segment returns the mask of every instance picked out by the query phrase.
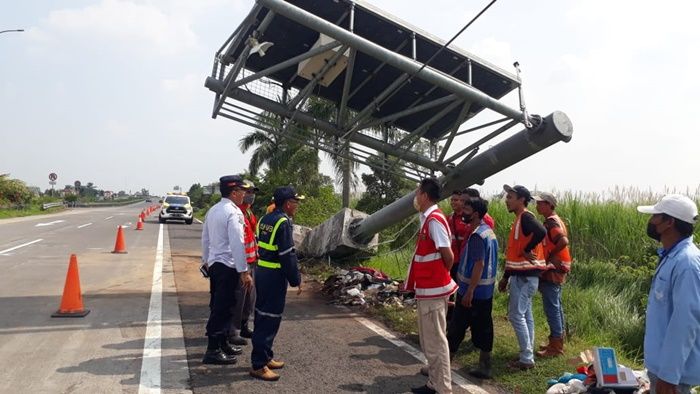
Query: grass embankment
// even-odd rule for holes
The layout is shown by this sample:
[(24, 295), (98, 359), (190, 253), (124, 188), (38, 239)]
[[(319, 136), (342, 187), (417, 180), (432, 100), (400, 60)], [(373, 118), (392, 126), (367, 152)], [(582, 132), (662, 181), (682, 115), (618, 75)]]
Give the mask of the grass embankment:
[(59, 212), (65, 209), (61, 207), (50, 208), (46, 210), (42, 210), (40, 205), (35, 206), (31, 206), (19, 209), (0, 209), (0, 219), (29, 216), (46, 214)]
[[(565, 356), (546, 360), (537, 360), (537, 368), (524, 372), (507, 371), (506, 363), (518, 354), (517, 340), (507, 318), (507, 294), (495, 294), (493, 315), (495, 328), (494, 363), (494, 382), (508, 390), (526, 393), (541, 393), (546, 391), (546, 380), (560, 376), (564, 372), (573, 372), (574, 367), (567, 364), (567, 360), (594, 346), (609, 346), (616, 349), (620, 363), (636, 368), (642, 368), (645, 307), (651, 279), (656, 262), (655, 251), (657, 244), (644, 235), (648, 216), (637, 213), (635, 205), (651, 203), (659, 197), (654, 195), (631, 197), (628, 193), (626, 202), (614, 202), (568, 195), (557, 209), (569, 228), (572, 253), (575, 261), (568, 283), (564, 284), (563, 299), (568, 337)], [(381, 270), (395, 278), (403, 278), (413, 250), (408, 248), (397, 252), (377, 255), (365, 264)], [(417, 333), (414, 309), (377, 308), (374, 312), (396, 330), (411, 336)], [(514, 216), (507, 212), (502, 201), (491, 201), (489, 212), (496, 220), (496, 230), (502, 252)], [(538, 293), (534, 300), (533, 309), (536, 326), (536, 344), (545, 342), (549, 331), (542, 308), (541, 297)], [(466, 340), (456, 358), (456, 362), (468, 368), (478, 363), (478, 351), (472, 351)], [(503, 260), (501, 255), (499, 270), (502, 270)]]

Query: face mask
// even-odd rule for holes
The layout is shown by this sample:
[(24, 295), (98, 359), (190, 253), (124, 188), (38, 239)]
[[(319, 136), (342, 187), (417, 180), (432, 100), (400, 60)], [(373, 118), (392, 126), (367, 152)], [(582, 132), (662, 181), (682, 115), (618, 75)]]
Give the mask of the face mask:
[(473, 214), (469, 216), (465, 215), (464, 215), (462, 219), (464, 223), (471, 223), (476, 217), (476, 213)]
[(251, 205), (254, 203), (256, 194), (246, 194), (243, 201), (245, 203), (243, 204)]
[(647, 225), (646, 234), (651, 238), (657, 241), (660, 241), (661, 235), (657, 230), (656, 225), (652, 224), (654, 223), (649, 222)]
[(416, 211), (420, 212), (420, 206), (417, 199), (417, 196), (414, 196), (413, 202), (413, 206)]

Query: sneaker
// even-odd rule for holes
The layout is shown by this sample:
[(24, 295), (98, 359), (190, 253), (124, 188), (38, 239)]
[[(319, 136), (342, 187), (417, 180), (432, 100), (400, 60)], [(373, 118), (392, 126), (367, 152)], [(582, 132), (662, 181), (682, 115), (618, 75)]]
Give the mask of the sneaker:
[(524, 363), (519, 360), (515, 360), (508, 363), (508, 368), (512, 370), (527, 370), (531, 369), (535, 367), (535, 363)]
[(257, 370), (251, 370), (249, 373), (252, 377), (266, 381), (275, 381), (279, 380), (280, 376), (276, 373), (272, 371), (266, 366)]

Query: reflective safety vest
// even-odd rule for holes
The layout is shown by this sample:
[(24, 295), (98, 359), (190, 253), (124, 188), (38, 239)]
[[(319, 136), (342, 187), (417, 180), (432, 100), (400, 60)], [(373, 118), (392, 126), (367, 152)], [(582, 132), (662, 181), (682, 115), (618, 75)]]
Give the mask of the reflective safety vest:
[(256, 235), (257, 227), (256, 219), (249, 206), (240, 206), (244, 214), (245, 225), (244, 242), (246, 260), (248, 264), (254, 264), (258, 258)]
[(457, 264), (460, 260), (461, 253), (464, 248), (466, 241), (470, 234), (471, 230), (469, 225), (463, 221), (461, 217), (454, 213), (449, 216), (449, 221), (451, 233), (451, 241), (452, 239), (451, 247), (454, 257), (455, 264)]
[[(548, 271), (542, 273), (541, 278), (544, 280), (560, 284), (565, 282), (566, 274), (571, 271), (572, 258), (571, 257), (569, 247), (567, 246), (551, 258), (559, 259), (562, 265), (561, 269), (557, 269), (552, 263), (548, 265)], [(542, 242), (544, 256), (549, 257), (552, 250), (557, 246), (549, 238), (549, 231), (548, 231)], [(558, 215), (554, 214), (546, 218), (556, 221), (562, 230), (564, 236), (568, 237), (568, 231), (563, 221)]]
[(258, 259), (258, 266), (273, 269), (281, 269), (281, 264), (278, 257), (279, 247), (274, 243), (276, 234), (281, 224), (288, 220), (287, 216), (283, 216), (278, 219), (274, 225), (268, 240), (261, 239), (260, 232), (260, 223), (257, 224), (256, 233), (258, 237), (258, 246), (259, 248), (272, 253), (271, 254), (277, 256), (274, 258), (267, 258), (265, 261), (261, 258)]
[(517, 216), (515, 221), (510, 230), (509, 238), (506, 250), (506, 256), (505, 271), (512, 271), (547, 270), (543, 249), (541, 243), (531, 250), (535, 257), (535, 261), (531, 262), (521, 255), (532, 238), (533, 234), (525, 236), (521, 226), (521, 221), (522, 215), (529, 211), (526, 208), (522, 213)]
[[(493, 297), (494, 287), (496, 281), (496, 277), (498, 260), (498, 243), (496, 235), (489, 225), (482, 220), (481, 224), (477, 228), (470, 237), (477, 236), (483, 242), (485, 254), (484, 265), (481, 277), (478, 282), (474, 294), (474, 299), (488, 299)], [(469, 246), (468, 243), (464, 249), (464, 254), (461, 259), (457, 275), (460, 285), (460, 294), (463, 294), (471, 283), (471, 278), (474, 267), (475, 261), (470, 261), (468, 253)]]
[(451, 277), (449, 270), (445, 268), (441, 255), (433, 240), (430, 238), (429, 223), (434, 220), (444, 227), (446, 231), (450, 234), (449, 226), (445, 217), (439, 209), (435, 209), (427, 217), (418, 235), (416, 250), (408, 271), (408, 275), (405, 286), (407, 290), (415, 290), (416, 299), (425, 299), (446, 297), (452, 294), (457, 290), (458, 286)]

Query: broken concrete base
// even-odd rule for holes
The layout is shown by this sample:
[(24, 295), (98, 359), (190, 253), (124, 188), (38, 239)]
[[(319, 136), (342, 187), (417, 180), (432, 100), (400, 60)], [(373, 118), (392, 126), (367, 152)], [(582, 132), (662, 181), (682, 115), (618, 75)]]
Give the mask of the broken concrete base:
[(344, 258), (359, 255), (370, 255), (376, 252), (378, 240), (378, 235), (374, 235), (368, 244), (361, 244), (356, 242), (351, 238), (349, 229), (351, 224), (356, 221), (367, 217), (368, 215), (360, 211), (344, 208), (325, 222), (312, 229), (306, 236), (301, 246), (297, 252), (306, 257), (319, 257)]

